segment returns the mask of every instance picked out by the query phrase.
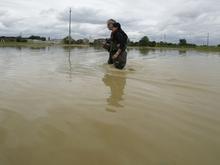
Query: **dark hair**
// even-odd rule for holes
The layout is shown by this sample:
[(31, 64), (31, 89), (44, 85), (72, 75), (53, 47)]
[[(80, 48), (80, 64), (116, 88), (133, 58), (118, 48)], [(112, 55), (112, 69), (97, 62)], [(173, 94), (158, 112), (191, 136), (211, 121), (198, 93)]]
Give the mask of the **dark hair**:
[(117, 22), (113, 24), (113, 27), (120, 29), (121, 29), (121, 27), (120, 23)]
[(110, 19), (106, 22), (116, 23), (116, 21), (114, 19)]

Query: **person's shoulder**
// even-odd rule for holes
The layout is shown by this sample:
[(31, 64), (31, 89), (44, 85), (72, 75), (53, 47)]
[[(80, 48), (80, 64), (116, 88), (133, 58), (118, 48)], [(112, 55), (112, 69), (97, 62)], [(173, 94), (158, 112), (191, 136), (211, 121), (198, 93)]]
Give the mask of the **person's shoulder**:
[(126, 33), (122, 30), (121, 32), (124, 36), (128, 37)]
[(122, 31), (117, 31), (116, 34), (116, 36), (121, 36), (119, 37), (123, 36), (123, 35)]
[(121, 38), (127, 39), (128, 37), (126, 33), (122, 30), (120, 32), (119, 30), (118, 36)]

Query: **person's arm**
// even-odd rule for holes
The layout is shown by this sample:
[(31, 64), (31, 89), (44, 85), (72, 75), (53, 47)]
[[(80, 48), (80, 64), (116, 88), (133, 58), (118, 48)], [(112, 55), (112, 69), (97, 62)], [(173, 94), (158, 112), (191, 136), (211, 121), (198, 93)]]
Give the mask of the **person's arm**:
[(121, 49), (117, 49), (119, 50), (111, 57), (114, 59), (115, 59), (121, 54), (122, 50)]
[(103, 48), (107, 50), (108, 51), (110, 51), (110, 47), (111, 39), (106, 39), (106, 40), (103, 44)]
[(125, 40), (122, 34), (120, 33), (119, 32), (116, 36), (116, 38), (118, 50), (113, 57), (113, 59), (115, 59), (120, 55), (123, 50), (125, 50), (126, 46)]

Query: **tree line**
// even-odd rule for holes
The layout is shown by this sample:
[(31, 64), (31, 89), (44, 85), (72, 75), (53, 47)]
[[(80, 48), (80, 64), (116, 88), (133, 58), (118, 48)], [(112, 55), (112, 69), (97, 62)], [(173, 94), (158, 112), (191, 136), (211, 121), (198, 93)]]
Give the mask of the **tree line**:
[(44, 37), (38, 36), (32, 35), (28, 37), (24, 37), (20, 36), (15, 37), (11, 36), (13, 37), (9, 36), (0, 36), (0, 40), (4, 40), (6, 42), (28, 42), (28, 40), (33, 40), (46, 41), (46, 37)]
[[(199, 46), (198, 45), (191, 43), (187, 43), (189, 42), (185, 39), (179, 39), (179, 42), (177, 43), (166, 42), (162, 41), (158, 42), (154, 41), (151, 41), (148, 36), (144, 36), (138, 41), (132, 41), (128, 40), (128, 46), (141, 47), (187, 47), (191, 48)], [(76, 40), (71, 37), (69, 38), (68, 36), (64, 38), (61, 41), (62, 44), (75, 44), (97, 46), (102, 46), (103, 42), (105, 42), (106, 39), (100, 38), (101, 39), (96, 39), (92, 42), (85, 38), (86, 39), (80, 39)], [(28, 42), (28, 40), (33, 40), (44, 41), (49, 40), (50, 42), (50, 37), (48, 38), (34, 35), (30, 35), (32, 36), (26, 37), (18, 36), (16, 37), (0, 36), (0, 41), (11, 42)], [(220, 47), (220, 44), (216, 46)]]
[(129, 46), (133, 46), (148, 47), (194, 47), (198, 46), (196, 44), (188, 43), (186, 39), (181, 39), (180, 38), (179, 43), (174, 43), (159, 41), (161, 42), (151, 41), (150, 40), (148, 37), (149, 36), (145, 36), (143, 37), (138, 41), (137, 42), (129, 41), (128, 44)]

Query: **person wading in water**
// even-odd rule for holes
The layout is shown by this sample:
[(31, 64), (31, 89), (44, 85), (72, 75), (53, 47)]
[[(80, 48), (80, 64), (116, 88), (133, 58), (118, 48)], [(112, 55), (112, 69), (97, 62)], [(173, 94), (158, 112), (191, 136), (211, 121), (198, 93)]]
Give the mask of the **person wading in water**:
[(109, 19), (107, 23), (108, 29), (112, 31), (110, 39), (106, 41), (105, 45), (104, 43), (104, 48), (108, 50), (110, 55), (109, 56), (108, 64), (114, 64), (114, 66), (118, 69), (122, 69), (125, 67), (127, 59), (127, 53), (126, 51), (128, 38), (127, 34), (121, 29), (121, 25), (114, 20), (113, 19)]
[[(106, 39), (105, 43), (103, 44), (103, 48), (105, 48), (109, 53), (108, 65), (109, 64), (113, 64), (113, 58), (112, 60), (113, 51), (112, 53), (110, 49), (112, 42), (112, 35), (111, 33), (110, 39)], [(117, 22), (113, 19), (109, 19), (107, 22), (107, 27), (111, 32), (113, 28), (113, 24)]]

